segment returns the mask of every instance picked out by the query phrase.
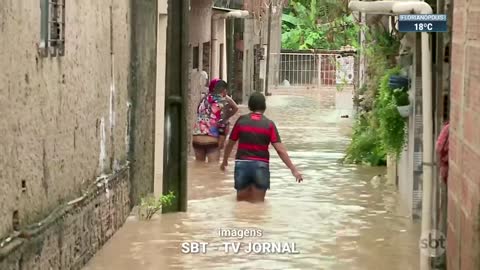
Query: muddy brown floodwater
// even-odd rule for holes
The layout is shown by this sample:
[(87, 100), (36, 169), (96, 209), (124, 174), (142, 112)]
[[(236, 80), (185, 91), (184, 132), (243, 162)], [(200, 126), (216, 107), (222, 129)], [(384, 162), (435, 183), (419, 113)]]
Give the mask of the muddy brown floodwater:
[[(129, 270), (210, 269), (276, 269), (395, 270), (418, 270), (418, 249), (419, 226), (403, 215), (398, 202), (395, 187), (382, 181), (371, 181), (373, 176), (385, 173), (385, 169), (340, 164), (338, 160), (342, 157), (349, 140), (348, 133), (349, 120), (340, 118), (334, 109), (326, 109), (316, 100), (304, 97), (284, 96), (273, 96), (268, 98), (267, 116), (274, 120), (294, 162), (304, 175), (304, 183), (298, 184), (273, 150), (271, 161), (271, 189), (264, 204), (237, 203), (234, 197), (232, 168), (225, 174), (219, 171), (218, 166), (199, 165), (191, 161), (189, 169), (189, 199), (188, 212), (162, 215), (149, 222), (138, 221), (132, 216), (83, 270)], [(299, 254), (248, 254), (223, 251), (223, 242), (294, 242)], [(261, 229), (262, 237), (248, 237), (241, 240), (218, 236), (218, 229)], [(209, 242), (206, 254), (182, 254), (181, 242)]]

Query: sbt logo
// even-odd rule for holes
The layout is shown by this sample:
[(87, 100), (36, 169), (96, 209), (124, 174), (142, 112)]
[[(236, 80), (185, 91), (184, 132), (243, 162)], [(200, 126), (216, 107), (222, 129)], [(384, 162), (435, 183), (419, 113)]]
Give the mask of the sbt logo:
[(185, 254), (196, 254), (200, 253), (204, 254), (207, 253), (207, 250), (209, 243), (203, 242), (183, 242), (181, 245), (182, 253)]
[(441, 232), (436, 230), (432, 230), (422, 234), (422, 235), (421, 239), (420, 237), (420, 249), (421, 253), (425, 256), (436, 257), (440, 256), (444, 254), (446, 249), (446, 239), (445, 235)]

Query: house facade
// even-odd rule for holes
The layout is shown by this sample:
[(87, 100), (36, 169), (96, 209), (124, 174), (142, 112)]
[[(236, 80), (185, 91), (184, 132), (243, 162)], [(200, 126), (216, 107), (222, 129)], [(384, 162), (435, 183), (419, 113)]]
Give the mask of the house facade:
[[(274, 5), (272, 9), (271, 27), (268, 27), (269, 1), (265, 0), (260, 1), (244, 0), (229, 1), (219, 0), (191, 0), (189, 16), (190, 21), (189, 40), (190, 59), (189, 64), (190, 75), (188, 104), (188, 115), (187, 124), (190, 135), (196, 113), (196, 108), (201, 98), (202, 92), (206, 92), (205, 74), (208, 75), (208, 80), (215, 78), (221, 78), (229, 83), (229, 92), (237, 103), (241, 104), (246, 102), (250, 93), (257, 91), (264, 92), (265, 88), (267, 72), (266, 63), (267, 63), (268, 31), (271, 30), (270, 54), (280, 53), (281, 45), (281, 17), (283, 5)], [(271, 70), (278, 65), (278, 61), (273, 60), (269, 64)], [(273, 80), (275, 74), (271, 71), (268, 76)], [(193, 151), (190, 146), (191, 138), (189, 137), (189, 150)]]

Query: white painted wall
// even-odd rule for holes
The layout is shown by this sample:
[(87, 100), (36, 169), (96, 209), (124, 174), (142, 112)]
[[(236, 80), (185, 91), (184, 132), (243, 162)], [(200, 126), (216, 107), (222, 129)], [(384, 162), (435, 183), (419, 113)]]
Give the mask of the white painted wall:
[[(406, 150), (402, 155), (402, 160), (398, 163), (397, 168), (399, 180), (398, 188), (402, 207), (405, 211), (407, 216), (412, 216), (413, 212), (413, 199), (414, 165), (414, 132), (415, 126), (414, 124), (415, 118), (413, 114), (411, 114), (408, 120), (408, 140)], [(413, 64), (410, 68), (408, 76), (412, 78), (411, 89), (411, 101), (415, 100), (414, 99), (414, 90), (417, 87), (415, 77), (416, 79), (416, 52), (417, 51), (413, 50), (414, 55), (413, 58)], [(415, 48), (416, 44), (415, 39), (412, 39), (412, 48)]]
[[(212, 10), (213, 2), (210, 0), (191, 0), (191, 7), (189, 15), (190, 17), (190, 31), (189, 36), (191, 49), (192, 51), (194, 47), (199, 46), (199, 70), (202, 71), (203, 69), (203, 43), (207, 42), (211, 42), (211, 20), (213, 12)], [(212, 74), (209, 74), (210, 79)], [(191, 50), (191, 56), (193, 55)]]
[(155, 141), (154, 186), (154, 195), (158, 197), (158, 196), (162, 195), (163, 189), (163, 177), (164, 155), (164, 141), (165, 105), (166, 57), (167, 26), (167, 0), (158, 0), (157, 45), (157, 64), (156, 87), (155, 124)]
[[(220, 64), (221, 54), (223, 54), (223, 80), (228, 81), (227, 75), (227, 71), (226, 64), (227, 66), (226, 55), (227, 57), (226, 50), (226, 23), (225, 19), (220, 16), (226, 12), (218, 11), (213, 10), (212, 16), (213, 15), (212, 23), (213, 25), (212, 40), (211, 47), (212, 45), (211, 66), (212, 73), (210, 78), (215, 78), (220, 77), (220, 69), (221, 65)], [(223, 45), (223, 53), (220, 49), (222, 43)]]

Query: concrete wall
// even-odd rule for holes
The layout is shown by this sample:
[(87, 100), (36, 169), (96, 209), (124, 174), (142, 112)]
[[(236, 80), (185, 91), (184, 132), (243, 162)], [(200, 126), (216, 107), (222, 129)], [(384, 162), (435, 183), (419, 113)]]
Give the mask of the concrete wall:
[[(190, 21), (190, 44), (193, 46), (200, 46), (200, 52), (202, 52), (202, 44), (205, 42), (210, 42), (211, 24), (213, 1), (211, 0), (191, 0)], [(201, 64), (202, 62), (202, 58), (200, 55), (200, 71), (202, 68)]]
[[(227, 66), (226, 56), (227, 58), (226, 50), (227, 46), (226, 41), (226, 23), (225, 18), (221, 18), (221, 16), (227, 13), (223, 11), (213, 10), (212, 15), (214, 19), (213, 21), (212, 44), (212, 56), (211, 72), (210, 77), (213, 78), (220, 77), (220, 73), (222, 73), (222, 78), (226, 81), (228, 81)], [(223, 53), (223, 57), (222, 59), (223, 65), (220, 65), (220, 60)], [(223, 44), (223, 51), (221, 51), (220, 45)], [(222, 71), (219, 69), (222, 68)]]
[[(277, 7), (274, 11), (272, 19), (271, 36), (270, 54), (278, 55), (281, 51), (281, 41), (282, 29), (281, 27), (282, 23), (282, 19), (283, 7)], [(279, 73), (273, 72), (280, 69), (280, 58), (274, 58), (272, 57), (270, 62), (269, 81), (270, 87), (272, 87), (273, 83), (279, 80)]]
[(132, 163), (131, 181), (132, 185), (131, 199), (134, 204), (138, 204), (141, 197), (153, 192), (154, 184), (155, 128), (155, 99), (156, 86), (157, 44), (156, 40), (157, 28), (157, 0), (130, 0), (132, 4), (132, 11), (131, 66), (129, 96), (133, 108), (130, 120), (131, 132), (129, 155), (129, 159)]
[[(3, 70), (0, 74), (0, 167), (0, 216), (0, 269), (37, 269), (78, 269), (122, 225), (130, 210), (131, 203), (137, 203), (142, 195), (153, 191), (154, 135), (154, 112), (156, 69), (156, 0), (108, 0), (104, 1), (67, 1), (65, 12), (65, 56), (46, 58), (40, 55), (36, 45), (40, 40), (40, 13), (39, 2), (7, 1), (0, 6), (0, 65)], [(19, 233), (13, 233), (14, 227)]]
[(249, 18), (244, 21), (243, 46), (243, 60), (242, 87), (242, 100), (243, 104), (247, 104), (249, 95), (254, 91), (254, 45), (260, 43), (259, 36), (254, 32), (258, 30), (255, 29), (254, 18)]
[[(125, 163), (127, 156), (127, 94), (130, 57), (130, 5), (128, 0), (114, 1), (97, 1), (86, 4), (70, 0), (66, 6), (66, 55), (58, 58), (44, 58), (38, 55), (36, 45), (40, 40), (40, 10), (38, 2), (11, 1), (3, 2), (0, 8), (1, 39), (0, 64), (2, 68), (0, 75), (0, 113), (1, 117), (0, 132), (0, 180), (2, 184), (0, 191), (0, 237), (12, 231), (12, 212), (18, 211), (21, 226), (40, 220), (59, 204), (79, 195), (84, 187), (93, 182), (102, 171), (110, 172), (113, 162)], [(113, 43), (114, 63), (111, 55), (110, 6), (113, 7)], [(105, 148), (106, 154), (101, 156), (101, 145)], [(115, 105), (110, 109), (111, 94)], [(22, 180), (26, 191), (22, 193)], [(111, 74), (112, 64), (114, 68), (113, 79)], [(102, 132), (105, 136), (102, 142)]]
[(156, 90), (155, 97), (156, 95), (155, 114), (155, 151), (154, 166), (155, 170), (154, 187), (154, 193), (156, 197), (162, 195), (163, 189), (164, 150), (165, 136), (165, 109), (166, 77), (166, 57), (167, 35), (168, 17), (167, 13), (168, 9), (168, 0), (158, 0), (158, 9), (157, 40)]
[[(264, 0), (260, 3), (254, 0), (245, 1), (245, 9), (252, 13), (259, 12), (261, 7), (263, 8), (264, 16), (261, 21), (257, 15), (245, 20), (244, 44), (243, 77), (243, 95), (242, 99), (244, 103), (246, 103), (250, 94), (254, 89), (254, 82), (253, 78), (254, 72), (254, 48), (257, 43), (265, 49), (265, 54), (269, 53), (267, 52), (268, 39), (268, 7), (268, 1)], [(281, 52), (281, 18), (283, 10), (281, 6), (272, 8), (271, 33), (270, 54), (277, 55)], [(269, 87), (272, 87), (278, 75), (274, 70), (278, 70), (280, 59), (279, 57), (272, 57), (270, 61), (269, 78)], [(260, 78), (263, 79), (263, 89), (265, 89), (266, 77), (266, 59), (267, 55), (265, 55), (265, 59), (260, 61)]]
[(128, 169), (124, 169), (108, 180), (110, 188), (107, 194), (103, 185), (98, 186), (94, 185), (90, 187), (88, 195), (61, 209), (53, 215), (44, 220), (41, 226), (23, 230), (21, 237), (13, 237), (11, 241), (4, 244), (0, 250), (0, 269), (5, 270), (80, 270), (85, 264), (113, 235), (123, 224), (130, 212), (129, 192), (130, 188)]
[(478, 19), (480, 15), (480, 1), (455, 0), (454, 4), (452, 52), (451, 97), (449, 151), (448, 207), (447, 252), (448, 270), (455, 270), (480, 269), (480, 171), (477, 167), (480, 163), (480, 92), (478, 88), (480, 81), (480, 42), (480, 27)]

